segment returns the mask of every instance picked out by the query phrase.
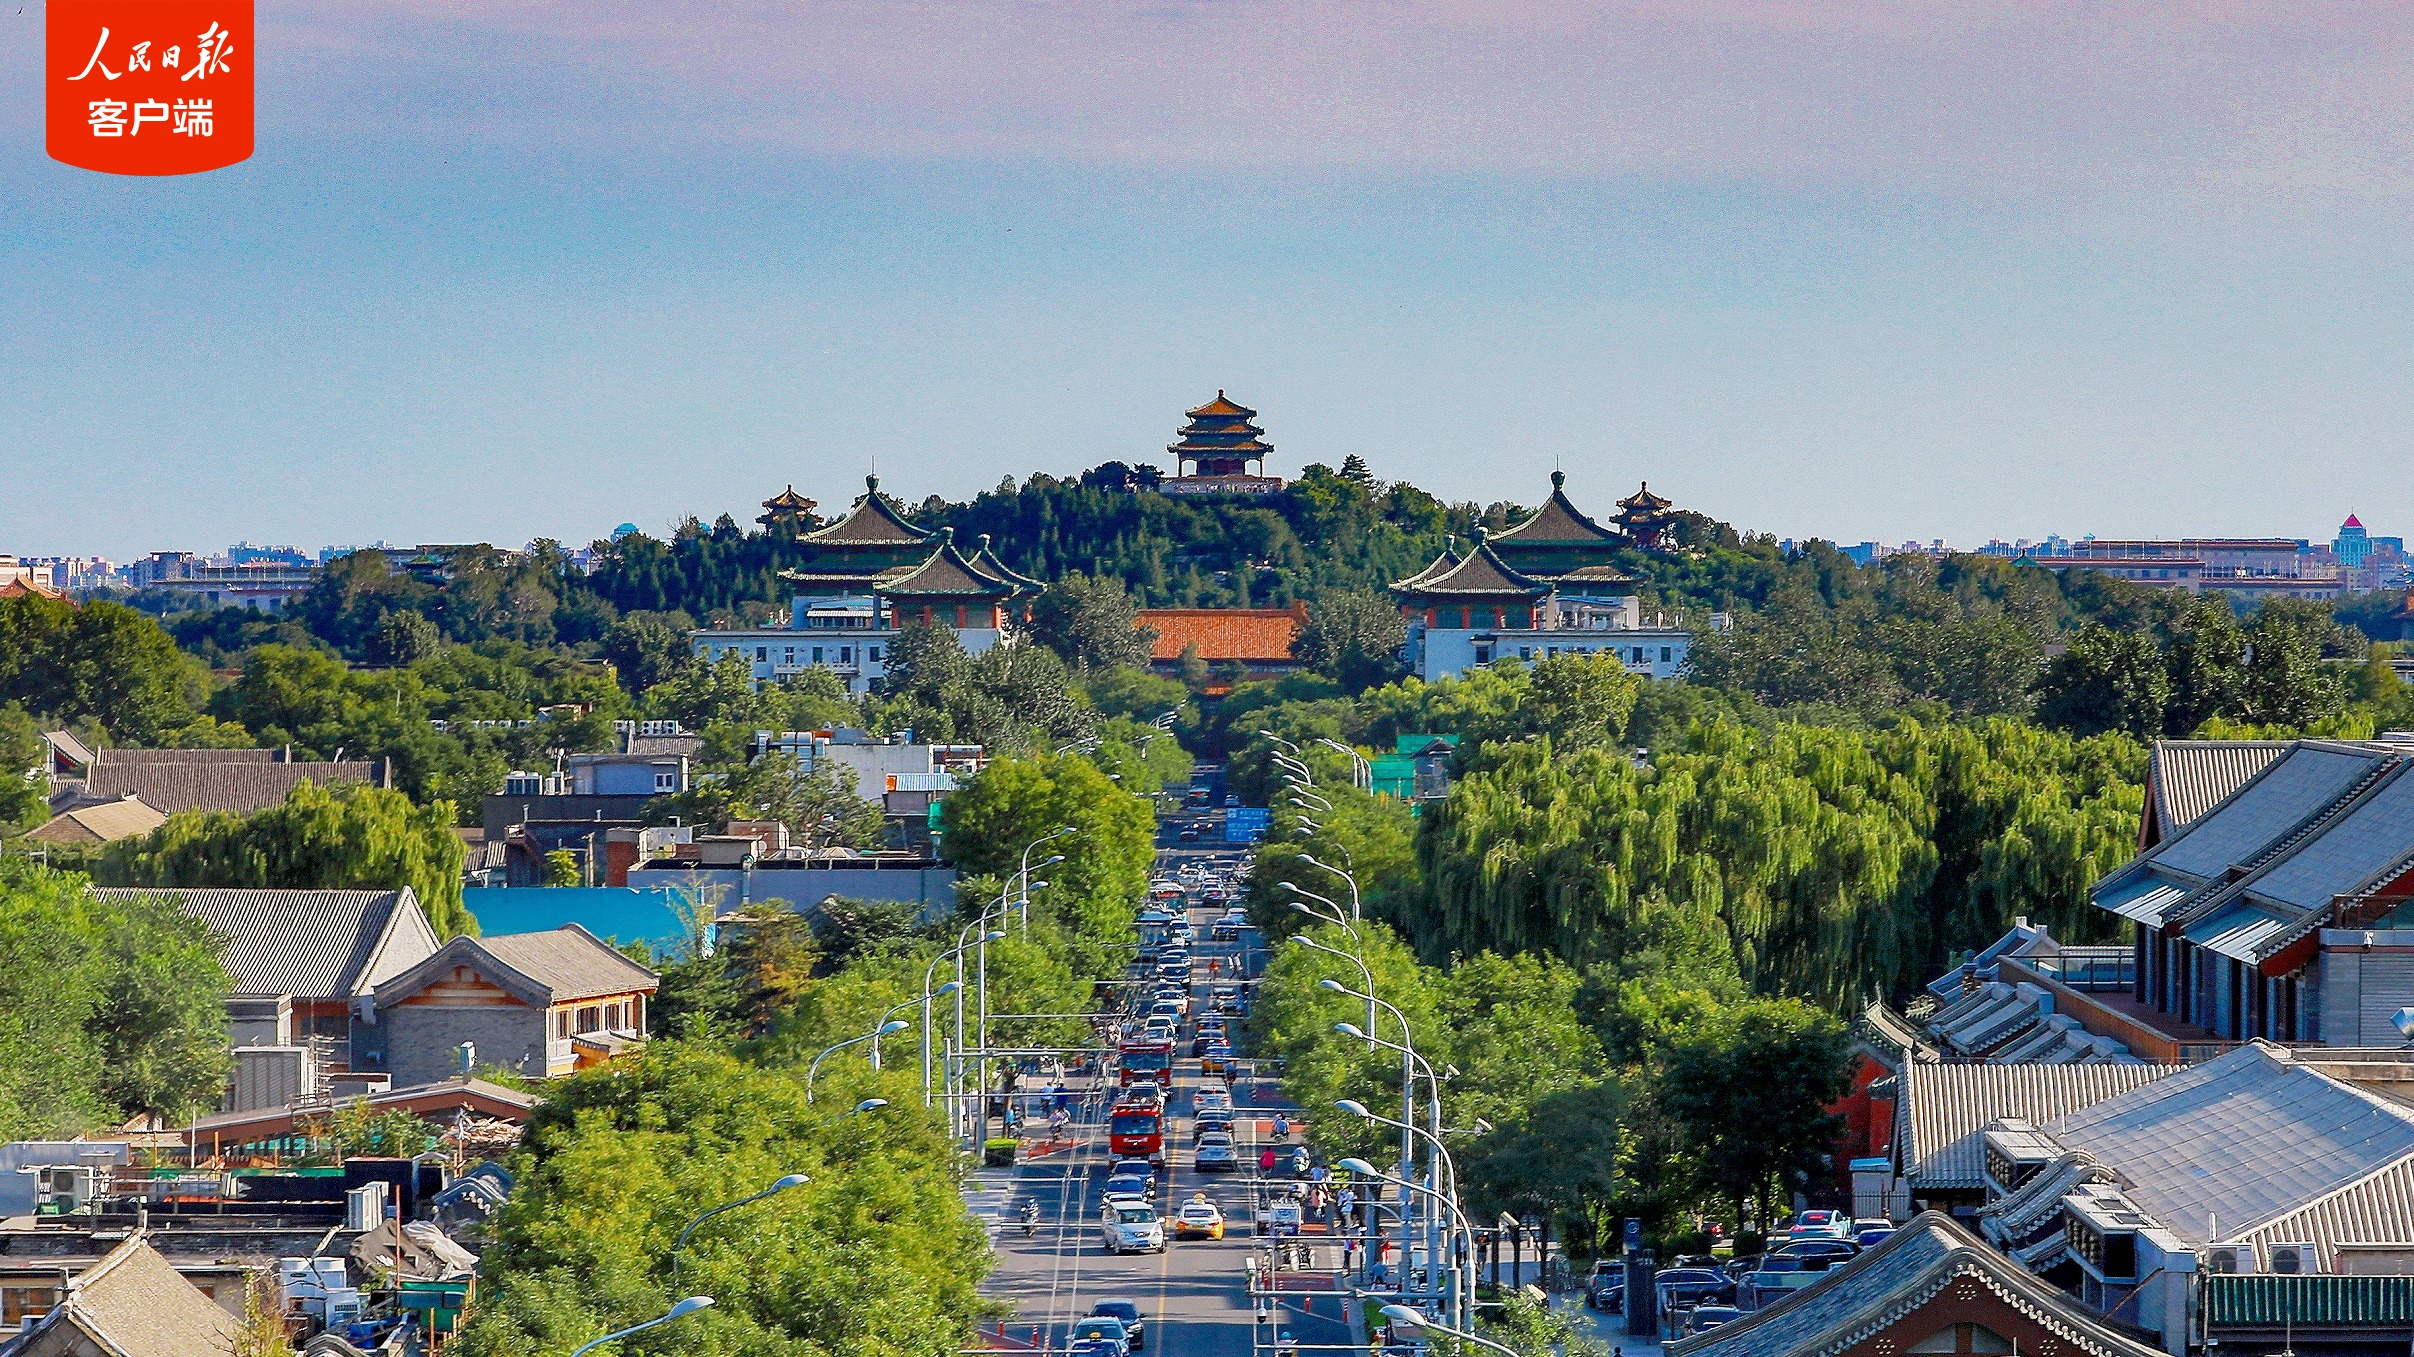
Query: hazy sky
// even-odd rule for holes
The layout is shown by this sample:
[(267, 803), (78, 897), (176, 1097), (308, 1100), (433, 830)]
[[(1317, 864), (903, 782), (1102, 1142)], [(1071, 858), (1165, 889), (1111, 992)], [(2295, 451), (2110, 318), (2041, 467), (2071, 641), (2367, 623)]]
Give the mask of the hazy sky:
[(1604, 512), (1637, 481), (1748, 529), (1840, 539), (2266, 532), (2325, 538), (2351, 509), (2377, 532), (2414, 534), (2414, 16), (2404, 3), (1349, 3), (889, 0), (829, 3), (273, 4), (260, 7), (258, 153), (238, 168), (167, 181), (103, 177), (47, 160), (40, 121), (41, 4), (0, 6), (0, 551), (133, 553), (229, 543), (570, 539), (752, 507), (784, 484), (842, 504), (875, 459), (890, 490), (960, 497), (1011, 475), (1161, 458), (1183, 410), (1222, 389), (1263, 411), (1278, 474), (1350, 454), (1450, 498), (1537, 500), (1560, 463), (1580, 504)]

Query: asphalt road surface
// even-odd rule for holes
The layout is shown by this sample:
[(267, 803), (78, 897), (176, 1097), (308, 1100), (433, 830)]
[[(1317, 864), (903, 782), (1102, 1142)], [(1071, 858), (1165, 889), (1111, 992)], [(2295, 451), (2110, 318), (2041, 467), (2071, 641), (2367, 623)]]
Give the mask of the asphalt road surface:
[[(985, 1173), (984, 1213), (993, 1217), (997, 1263), (983, 1293), (1015, 1304), (1002, 1339), (994, 1322), (982, 1334), (983, 1347), (1063, 1349), (1070, 1328), (1102, 1298), (1136, 1301), (1145, 1321), (1145, 1353), (1153, 1357), (1253, 1357), (1255, 1329), (1244, 1260), (1267, 1245), (1248, 1230), (1253, 1210), (1249, 1171), (1199, 1175), (1191, 1166), (1190, 1097), (1201, 1081), (1197, 1062), (1187, 1058), (1189, 1026), (1185, 1024), (1166, 1121), (1168, 1173), (1160, 1178), (1158, 1206), (1170, 1225), (1164, 1253), (1115, 1256), (1107, 1249), (1096, 1218), (1109, 1155), (1104, 1134), (1108, 1091), (1088, 1091), (1078, 1102), (1073, 1146), (1006, 1171)], [(1319, 1346), (1344, 1344), (1349, 1336), (1339, 1296), (1285, 1301), (1278, 1321), (1311, 1357)], [(1171, 1240), (1171, 1213), (1201, 1191), (1228, 1217), (1225, 1240)], [(1236, 948), (1206, 943), (1210, 918), (1222, 908), (1199, 906), (1190, 912), (1200, 942), (1194, 947), (1196, 989), (1203, 1012), (1207, 959), (1221, 956), (1228, 971)], [(1239, 1112), (1289, 1110), (1269, 1088), (1242, 1086)], [(1038, 1202), (1042, 1220), (1036, 1235), (1024, 1236), (1019, 1219), (1025, 1199)]]

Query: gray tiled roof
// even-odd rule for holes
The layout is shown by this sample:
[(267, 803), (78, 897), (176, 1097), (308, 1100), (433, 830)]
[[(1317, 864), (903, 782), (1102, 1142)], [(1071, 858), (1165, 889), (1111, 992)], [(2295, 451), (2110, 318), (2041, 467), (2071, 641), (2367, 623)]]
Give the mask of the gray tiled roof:
[(1911, 1063), (1900, 1072), (1900, 1112), (1907, 1140), (1902, 1161), (1904, 1172), (1926, 1190), (1974, 1189), (1985, 1185), (1983, 1130), (1998, 1118), (2018, 1118), (2042, 1125), (2064, 1114), (2128, 1092), (2175, 1074), (2179, 1066), (2138, 1063), (2063, 1064)]
[(1671, 1357), (1828, 1357), (1855, 1347), (1963, 1277), (1976, 1277), (1990, 1293), (2078, 1350), (2094, 1357), (2150, 1357), (2159, 1350), (2083, 1312), (2069, 1296), (1983, 1243), (1942, 1213), (1931, 1211), (1918, 1216), (1887, 1239), (1808, 1286), (1748, 1316), (1668, 1347)]
[[(111, 751), (91, 766), (82, 800), (115, 800), (131, 793), (168, 815), (191, 810), (250, 813), (282, 803), (297, 784), (306, 779), (320, 786), (374, 783), (380, 766), (373, 762), (281, 763), (262, 760), (224, 761), (148, 760), (120, 761), (108, 756), (121, 751)], [(176, 751), (129, 751), (143, 753)], [(239, 751), (264, 754), (270, 751)]]
[(159, 895), (171, 898), (223, 939), (222, 958), (237, 996), (291, 995), (303, 998), (346, 998), (365, 992), (435, 953), (439, 944), (411, 890), (166, 889), (106, 888), (96, 892), (103, 896)]
[(224, 1357), (235, 1350), (237, 1321), (180, 1274), (168, 1260), (136, 1233), (70, 1282), (68, 1300), (45, 1317), (36, 1331), (73, 1325), (117, 1357)]
[(555, 1001), (653, 988), (659, 978), (649, 969), (634, 962), (584, 928), (573, 924), (555, 930), (481, 938), (477, 945), (498, 960), (550, 990)]
[(2148, 774), (2159, 839), (2167, 839), (2208, 812), (2289, 748), (2286, 741), (2157, 741), (2151, 753)]
[(2247, 862), (2319, 811), (2391, 757), (2381, 752), (2302, 742), (2289, 750), (2233, 796), (2148, 855), (2150, 861), (2203, 879), (2220, 875), (2228, 866)]
[(2278, 1048), (2254, 1043), (2053, 1121), (2031, 1118), (2065, 1148), (2084, 1150), (2119, 1175), (2126, 1194), (2162, 1226), (2193, 1245), (2229, 1239), (2414, 1155), (2414, 1113), (2298, 1064)]
[(2248, 885), (2250, 893), (2303, 909), (2326, 907), (2334, 896), (2354, 892), (2379, 873), (2414, 855), (2414, 776), (2401, 768), (2398, 774)]

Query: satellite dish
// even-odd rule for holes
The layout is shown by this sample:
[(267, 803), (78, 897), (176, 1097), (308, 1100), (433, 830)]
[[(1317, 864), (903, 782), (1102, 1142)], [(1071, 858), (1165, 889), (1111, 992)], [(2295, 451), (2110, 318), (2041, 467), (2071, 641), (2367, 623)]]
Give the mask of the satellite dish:
[(2402, 1036), (2414, 1042), (2414, 1005), (2397, 1010), (2390, 1021)]

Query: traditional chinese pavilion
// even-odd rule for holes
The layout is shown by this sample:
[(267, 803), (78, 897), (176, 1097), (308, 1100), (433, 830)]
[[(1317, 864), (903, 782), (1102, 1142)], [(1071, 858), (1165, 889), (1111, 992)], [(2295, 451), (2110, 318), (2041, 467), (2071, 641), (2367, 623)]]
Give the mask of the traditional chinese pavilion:
[(1220, 388), (1214, 400), (1186, 412), (1189, 420), (1166, 450), (1175, 460), (1177, 474), (1158, 483), (1159, 492), (1169, 494), (1267, 494), (1280, 490), (1283, 480), (1263, 475), (1263, 461), (1273, 450), (1255, 421), (1259, 412), (1231, 401)]
[[(968, 652), (979, 653), (1009, 638), (1020, 617), (1019, 603), (1040, 591), (1040, 583), (1006, 568), (985, 537), (970, 555), (956, 545), (952, 528), (925, 529), (910, 522), (880, 493), (877, 476), (867, 477), (867, 491), (840, 519), (795, 539), (804, 557), (779, 577), (793, 591), (788, 626), (691, 632), (698, 655), (716, 661), (733, 653), (749, 660), (756, 680), (780, 680), (814, 667), (832, 668), (858, 694), (884, 675), (888, 645), (902, 625), (929, 624), (950, 627)], [(765, 504), (792, 513), (794, 504), (812, 505), (792, 491)]]
[(799, 495), (790, 484), (782, 493), (762, 502), (765, 512), (755, 520), (768, 530), (785, 527), (794, 532), (805, 532), (814, 521), (813, 511), (818, 506), (815, 500)]
[(1618, 501), (1620, 513), (1611, 520), (1640, 548), (1646, 550), (1664, 550), (1663, 535), (1678, 521), (1672, 502), (1649, 491), (1645, 481), (1636, 494)]
[(1502, 659), (1530, 660), (1566, 654), (1612, 653), (1631, 670), (1658, 677), (1671, 676), (1683, 667), (1690, 645), (1690, 632), (1658, 620), (1647, 626), (1636, 593), (1637, 581), (1613, 565), (1613, 552), (1630, 545), (1628, 538), (1588, 517), (1565, 496), (1565, 473), (1553, 472), (1551, 495), (1533, 515), (1498, 533), (1477, 532), (1473, 549), (1462, 554), (1454, 541), (1429, 567), (1391, 586), (1408, 623), (1411, 667), (1429, 681)]

